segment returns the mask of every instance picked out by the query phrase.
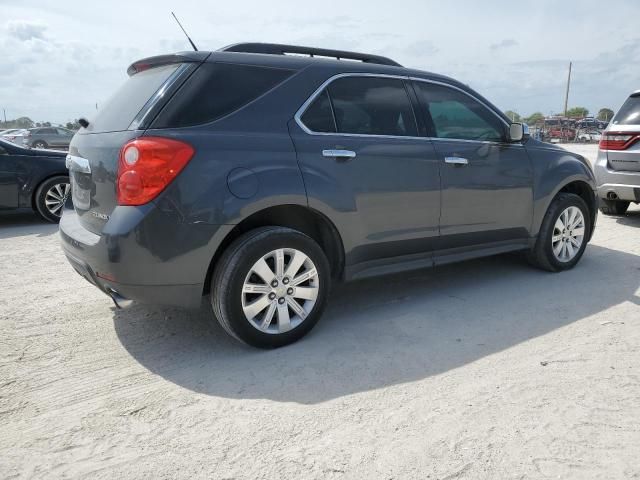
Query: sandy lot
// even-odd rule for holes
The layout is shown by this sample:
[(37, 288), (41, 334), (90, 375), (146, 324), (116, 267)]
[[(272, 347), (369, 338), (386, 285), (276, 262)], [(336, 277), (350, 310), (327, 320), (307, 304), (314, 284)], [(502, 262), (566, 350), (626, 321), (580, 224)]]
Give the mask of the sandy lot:
[[(513, 254), (351, 284), (338, 288), (323, 319), (304, 341), (277, 351), (258, 351), (236, 344), (208, 320), (211, 314), (140, 306), (117, 312), (109, 299), (74, 273), (59, 250), (56, 228), (24, 213), (0, 218), (0, 478), (297, 478), (440, 479), (640, 478), (640, 208), (634, 207), (624, 218), (599, 217), (597, 232), (581, 263), (573, 271), (551, 275), (531, 268)], [(592, 157), (595, 147), (579, 147)]]

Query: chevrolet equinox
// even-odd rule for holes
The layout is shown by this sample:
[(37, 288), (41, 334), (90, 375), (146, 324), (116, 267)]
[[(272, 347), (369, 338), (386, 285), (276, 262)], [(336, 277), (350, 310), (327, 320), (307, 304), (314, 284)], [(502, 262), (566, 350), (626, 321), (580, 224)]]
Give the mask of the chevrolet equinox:
[(525, 251), (533, 265), (555, 272), (572, 268), (580, 259), (593, 232), (597, 209), (594, 174), (583, 157), (529, 138), (527, 125), (511, 122), (499, 109), (466, 85), (445, 76), (404, 68), (389, 58), (359, 53), (273, 44), (244, 43), (211, 52), (189, 52), (145, 58), (128, 67), (128, 79), (90, 123), (73, 137), (67, 161), (71, 179), (73, 208), (66, 208), (60, 222), (61, 243), (71, 265), (122, 308), (134, 302), (199, 307), (203, 296), (209, 297), (214, 316), (230, 335), (255, 347), (272, 348), (292, 343), (310, 331), (321, 316), (332, 283), (519, 250)]

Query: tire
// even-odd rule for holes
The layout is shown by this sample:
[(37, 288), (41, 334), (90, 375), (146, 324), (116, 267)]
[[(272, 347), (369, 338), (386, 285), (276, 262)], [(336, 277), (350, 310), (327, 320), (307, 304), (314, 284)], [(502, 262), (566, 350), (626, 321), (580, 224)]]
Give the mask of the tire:
[[(528, 260), (536, 267), (552, 272), (557, 272), (573, 268), (578, 262), (582, 256), (586, 247), (591, 227), (591, 216), (588, 207), (583, 199), (577, 195), (568, 193), (560, 193), (554, 199), (548, 209), (543, 220), (535, 245), (528, 253)], [(557, 221), (562, 222), (561, 215), (571, 207), (577, 208), (582, 215), (582, 228), (583, 232), (578, 249), (571, 240), (572, 235), (567, 231), (565, 240), (565, 233), (559, 233)], [(561, 247), (564, 241), (569, 244), (564, 251)], [(561, 251), (560, 257), (554, 251), (554, 246)], [(576, 227), (575, 232), (579, 233), (580, 228)], [(561, 257), (567, 251), (566, 258)], [(571, 256), (569, 257), (569, 248), (571, 248)]]
[(41, 149), (47, 148), (47, 146), (46, 142), (39, 140), (34, 142), (33, 141), (32, 148)]
[(601, 199), (601, 203), (600, 210), (603, 214), (608, 215), (624, 215), (626, 212), (630, 204), (630, 202), (625, 201)]
[[(56, 176), (46, 180), (39, 185), (35, 192), (34, 203), (36, 212), (44, 219), (50, 222), (55, 223), (59, 222), (65, 203), (70, 194), (70, 185), (68, 176)], [(58, 197), (60, 200), (58, 203)]]
[[(299, 340), (315, 326), (324, 309), (330, 287), (330, 267), (324, 252), (315, 241), (303, 233), (285, 227), (263, 227), (245, 233), (229, 246), (218, 261), (213, 274), (210, 300), (214, 314), (221, 326), (233, 337), (252, 346), (265, 349), (281, 347)], [(277, 287), (269, 280), (257, 275), (254, 269), (259, 262), (266, 264), (269, 270), (265, 276), (277, 274), (275, 266), (276, 258), (274, 254), (279, 251), (283, 252), (284, 275), (275, 276)], [(293, 279), (301, 279), (303, 275), (313, 275), (314, 267), (317, 275), (310, 280), (294, 286)], [(252, 313), (251, 305), (262, 305), (268, 301), (267, 306), (259, 310), (253, 319), (248, 318)], [(295, 256), (298, 261), (304, 256), (308, 261), (296, 268), (291, 263)], [(315, 294), (315, 299), (302, 300), (295, 295), (303, 293), (309, 298)], [(247, 293), (246, 288), (260, 288), (260, 293)], [(303, 311), (303, 315), (296, 314), (290, 301), (296, 302), (298, 312)], [(290, 265), (294, 271), (289, 279), (287, 273)]]

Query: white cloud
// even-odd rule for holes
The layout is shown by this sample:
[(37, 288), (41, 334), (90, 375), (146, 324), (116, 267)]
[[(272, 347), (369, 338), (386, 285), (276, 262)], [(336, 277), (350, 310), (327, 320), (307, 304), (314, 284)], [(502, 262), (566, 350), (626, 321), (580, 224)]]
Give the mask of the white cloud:
[(47, 27), (46, 25), (42, 23), (24, 20), (13, 20), (6, 23), (5, 27), (9, 35), (21, 41), (27, 41), (35, 39), (44, 40)]
[(126, 67), (138, 58), (190, 48), (169, 13), (174, 8), (176, 12), (200, 49), (211, 50), (242, 41), (280, 42), (367, 52), (388, 56), (404, 65), (451, 76), (475, 88), (501, 108), (528, 114), (536, 110), (546, 113), (561, 110), (568, 62), (575, 61), (570, 105), (583, 105), (593, 111), (605, 106), (617, 109), (630, 92), (639, 88), (637, 70), (640, 53), (637, 30), (637, 0), (611, 0), (607, 7), (616, 13), (617, 22), (601, 22), (601, 3), (596, 0), (583, 0), (578, 10), (573, 3), (544, 0), (505, 10), (502, 0), (443, 2), (436, 0), (405, 0), (383, 8), (367, 0), (326, 0), (320, 9), (316, 3), (287, 0), (210, 3), (187, 0), (177, 5), (171, 0), (140, 2), (113, 0), (106, 2), (48, 2), (44, 0), (26, 0), (2, 5), (4, 24), (0, 29), (0, 51), (3, 57), (0, 72), (0, 104), (10, 117), (29, 116), (36, 120), (66, 121), (81, 116), (91, 116), (96, 104), (106, 100), (126, 77)]

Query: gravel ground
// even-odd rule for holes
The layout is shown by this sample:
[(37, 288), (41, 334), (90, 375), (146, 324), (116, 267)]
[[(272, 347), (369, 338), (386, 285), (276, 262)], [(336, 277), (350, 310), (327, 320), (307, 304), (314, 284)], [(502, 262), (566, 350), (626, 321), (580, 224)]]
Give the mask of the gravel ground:
[[(257, 351), (237, 344), (210, 322), (208, 309), (197, 312), (139, 306), (117, 312), (108, 299), (73, 272), (60, 252), (56, 228), (24, 213), (0, 218), (0, 478), (298, 478), (441, 479), (640, 478), (640, 208), (634, 207), (625, 218), (599, 217), (597, 232), (581, 263), (572, 271), (553, 275), (530, 268), (516, 255), (505, 255), (428, 270), (358, 282), (338, 288), (322, 321), (306, 340), (278, 351)], [(592, 157), (594, 146), (578, 147)]]

